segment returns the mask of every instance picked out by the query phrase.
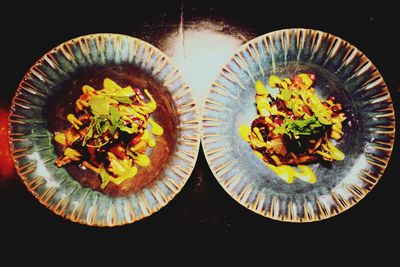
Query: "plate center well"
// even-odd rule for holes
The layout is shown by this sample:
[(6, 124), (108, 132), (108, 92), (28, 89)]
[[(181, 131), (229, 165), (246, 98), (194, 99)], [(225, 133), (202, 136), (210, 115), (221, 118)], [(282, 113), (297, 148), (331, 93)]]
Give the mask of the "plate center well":
[[(141, 90), (148, 89), (157, 103), (157, 108), (151, 116), (155, 121), (163, 127), (165, 133), (161, 136), (154, 136), (156, 143), (155, 147), (147, 150), (147, 154), (150, 158), (151, 162), (149, 166), (145, 167), (138, 167), (138, 172), (136, 176), (118, 185), (111, 183), (108, 184), (104, 191), (100, 189), (101, 181), (100, 177), (94, 172), (72, 163), (65, 167), (71, 177), (79, 182), (85, 187), (100, 191), (108, 195), (115, 196), (123, 196), (137, 191), (156, 180), (170, 160), (175, 148), (178, 133), (177, 126), (179, 120), (170, 94), (164, 86), (144, 72), (135, 67), (126, 65), (114, 65), (116, 66), (94, 67), (89, 70), (79, 71), (74, 74), (72, 78), (58, 86), (55, 91), (57, 92), (52, 97), (46, 110), (48, 119), (48, 129), (51, 133), (60, 132), (70, 127), (70, 123), (66, 120), (67, 114), (74, 113), (75, 107), (75, 102), (82, 93), (82, 85), (89, 85), (98, 90), (103, 88), (103, 79), (108, 78), (113, 80), (122, 87), (129, 86), (141, 88)], [(63, 152), (63, 147), (53, 141), (56, 154), (60, 156)]]
[[(230, 136), (238, 140), (232, 140), (232, 142), (237, 143), (237, 156), (243, 155), (243, 149), (247, 150), (247, 159), (240, 162), (240, 164), (251, 165), (251, 168), (242, 167), (246, 169), (252, 169), (252, 174), (248, 177), (260, 177), (251, 183), (261, 188), (267, 188), (272, 192), (277, 194), (300, 195), (307, 195), (311, 192), (319, 194), (323, 194), (328, 192), (338, 185), (341, 181), (352, 169), (356, 164), (361, 155), (363, 155), (366, 142), (363, 123), (357, 107), (347, 90), (335, 75), (317, 65), (305, 63), (293, 62), (289, 62), (285, 64), (277, 65), (275, 70), (267, 74), (262, 81), (264, 84), (268, 84), (268, 77), (272, 74), (276, 75), (281, 78), (290, 78), (297, 74), (304, 73), (313, 73), (316, 77), (316, 81), (314, 87), (316, 92), (320, 98), (325, 100), (330, 96), (334, 96), (339, 103), (341, 103), (347, 119), (343, 124), (344, 137), (337, 143), (337, 147), (344, 152), (346, 157), (343, 161), (335, 161), (331, 163), (323, 162), (317, 162), (309, 165), (314, 171), (318, 179), (315, 184), (310, 184), (296, 179), (293, 184), (288, 184), (272, 172), (263, 162), (253, 154), (250, 147), (241, 140), (236, 128), (231, 130), (234, 131)], [(250, 125), (256, 114), (255, 95), (255, 90), (247, 90), (242, 97), (240, 104), (242, 112), (237, 114), (233, 125), (239, 125), (243, 124)], [(242, 114), (252, 114), (251, 118)]]

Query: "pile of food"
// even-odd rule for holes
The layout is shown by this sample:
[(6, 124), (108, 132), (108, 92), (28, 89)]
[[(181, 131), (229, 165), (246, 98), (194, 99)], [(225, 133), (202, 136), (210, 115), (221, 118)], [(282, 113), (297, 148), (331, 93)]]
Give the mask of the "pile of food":
[(105, 78), (102, 90), (96, 90), (88, 85), (82, 87), (83, 93), (76, 102), (75, 114), (68, 114), (67, 119), (71, 125), (67, 130), (55, 133), (54, 140), (64, 147), (64, 153), (56, 159), (56, 166), (61, 167), (71, 163), (77, 163), (99, 174), (101, 181), (101, 189), (105, 189), (110, 182), (118, 185), (136, 175), (138, 170), (136, 165), (144, 167), (150, 165), (150, 160), (146, 153), (148, 147), (154, 147), (156, 143), (152, 135), (163, 135), (163, 128), (150, 118), (151, 114), (157, 109), (157, 104), (147, 89), (143, 92), (138, 88), (128, 86), (123, 88), (110, 79)]
[(310, 163), (321, 160), (326, 161), (343, 160), (345, 156), (329, 139), (339, 140), (343, 137), (342, 123), (346, 120), (346, 116), (342, 109), (342, 105), (332, 96), (325, 100), (320, 100), (313, 87), (316, 77), (312, 74), (302, 73), (290, 78), (281, 79), (273, 74), (269, 78), (269, 87), (278, 89), (279, 93), (273, 96), (260, 80), (255, 83), (256, 95), (255, 99), (258, 115), (252, 122), (251, 126), (242, 125), (239, 130), (242, 138), (248, 142), (256, 154), (276, 173), (288, 183), (292, 183), (296, 177), (310, 183), (314, 183), (317, 179), (311, 168), (302, 164)]

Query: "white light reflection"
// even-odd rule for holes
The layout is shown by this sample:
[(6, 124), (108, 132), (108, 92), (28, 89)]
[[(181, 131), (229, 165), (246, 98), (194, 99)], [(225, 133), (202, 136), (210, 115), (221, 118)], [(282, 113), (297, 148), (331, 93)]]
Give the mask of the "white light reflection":
[(356, 185), (361, 187), (365, 187), (365, 182), (357, 176), (362, 170), (366, 170), (369, 164), (368, 163), (365, 154), (362, 154), (354, 163), (353, 167), (351, 169), (344, 179), (340, 182), (344, 185)]
[[(357, 176), (363, 170), (367, 169), (368, 163), (364, 154), (356, 160), (352, 168), (351, 168), (346, 176), (332, 191), (343, 198), (348, 201), (354, 196), (347, 188), (347, 186), (356, 185), (362, 188), (366, 187), (365, 186), (365, 182)], [(320, 202), (328, 208), (330, 208), (335, 205), (335, 202), (330, 194), (326, 195), (323, 195), (319, 197)]]
[(33, 153), (27, 156), (31, 161), (36, 161), (36, 168), (35, 173), (39, 176), (43, 177), (43, 178), (46, 182), (46, 186), (49, 187), (59, 187), (60, 185), (49, 172), (45, 165), (44, 161), (41, 158), (38, 152), (33, 152)]
[(361, 171), (366, 169), (368, 167), (368, 163), (364, 154), (362, 154), (355, 162), (353, 166), (350, 170), (346, 176), (332, 191), (341, 196), (348, 201), (353, 197), (353, 195), (347, 188), (347, 186), (356, 185), (362, 188), (366, 187), (365, 186), (365, 182), (357, 176)]
[(181, 71), (183, 77), (193, 89), (193, 94), (201, 108), (211, 83), (215, 80), (221, 68), (230, 58), (238, 48), (245, 41), (245, 37), (239, 34), (235, 35), (227, 34), (221, 31), (221, 26), (206, 22), (200, 22), (184, 30), (174, 34), (169, 37), (164, 45), (163, 49), (172, 59)]

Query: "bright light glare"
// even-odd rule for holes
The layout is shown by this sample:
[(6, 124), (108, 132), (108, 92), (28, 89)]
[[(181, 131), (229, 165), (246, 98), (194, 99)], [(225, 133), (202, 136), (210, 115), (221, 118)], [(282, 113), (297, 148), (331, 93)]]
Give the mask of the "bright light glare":
[(215, 80), (224, 64), (232, 57), (237, 48), (242, 44), (242, 40), (238, 39), (233, 36), (218, 32), (211, 29), (188, 29), (181, 34), (172, 35), (168, 42), (167, 48), (172, 59), (181, 71), (183, 77), (193, 89), (193, 94), (197, 101), (200, 108), (201, 108), (206, 96), (211, 83)]

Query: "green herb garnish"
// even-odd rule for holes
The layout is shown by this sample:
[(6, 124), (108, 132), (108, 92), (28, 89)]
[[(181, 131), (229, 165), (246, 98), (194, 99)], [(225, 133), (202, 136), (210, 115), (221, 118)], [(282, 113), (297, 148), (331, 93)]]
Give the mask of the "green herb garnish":
[(314, 116), (311, 117), (307, 119), (298, 119), (293, 121), (290, 119), (286, 119), (280, 130), (282, 131), (292, 139), (299, 139), (301, 135), (302, 136), (313, 135), (317, 134), (322, 131), (324, 126), (322, 125), (318, 119)]
[(109, 113), (110, 103), (114, 102), (113, 101), (112, 99), (100, 97), (98, 96), (91, 96), (89, 99), (88, 103), (90, 107), (93, 114), (93, 115), (97, 116), (104, 115), (108, 115)]
[(116, 100), (119, 103), (125, 103), (132, 102), (128, 96), (117, 96), (111, 95), (112, 99), (108, 97), (91, 96), (88, 102), (92, 112), (94, 116), (89, 126), (86, 134), (82, 143), (83, 146), (88, 144), (92, 140), (95, 145), (89, 145), (92, 147), (101, 147), (109, 142), (102, 142), (101, 138), (108, 130), (112, 136), (119, 129), (128, 133), (131, 134), (138, 132), (138, 128), (136, 124), (133, 124), (130, 126), (125, 125), (121, 118), (121, 115), (118, 109), (113, 104)]

